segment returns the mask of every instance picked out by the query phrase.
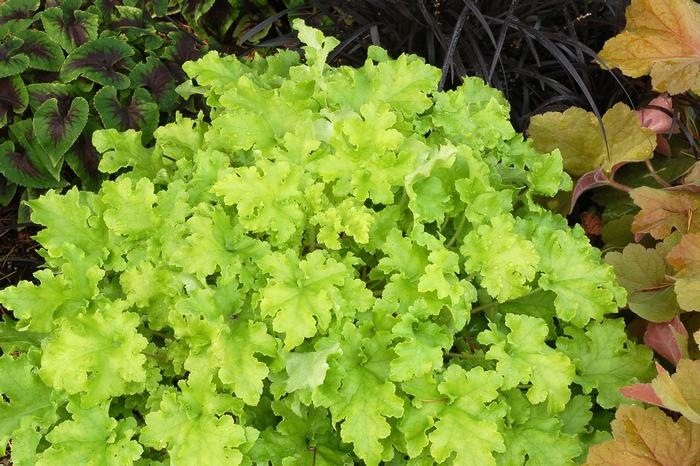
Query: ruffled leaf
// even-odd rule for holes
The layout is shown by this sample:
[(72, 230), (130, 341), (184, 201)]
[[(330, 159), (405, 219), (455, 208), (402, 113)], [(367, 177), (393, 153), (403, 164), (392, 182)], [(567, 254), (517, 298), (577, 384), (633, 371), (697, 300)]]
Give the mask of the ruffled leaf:
[(107, 466), (114, 466), (131, 463), (142, 456), (143, 448), (133, 438), (137, 432), (137, 421), (131, 417), (118, 421), (110, 416), (108, 403), (86, 409), (70, 402), (68, 409), (72, 418), (59, 424), (45, 437), (51, 445), (39, 455), (36, 462), (36, 466), (56, 466), (68, 464), (99, 464)]
[(0, 359), (0, 372), (4, 375), (0, 380), (0, 450), (4, 450), (9, 439), (14, 437), (12, 449), (19, 448), (15, 432), (19, 429), (29, 427), (44, 433), (58, 419), (57, 412), (57, 404), (50, 389), (38, 377), (36, 368), (31, 364), (30, 359), (26, 354), (15, 357), (5, 353)]
[(651, 378), (651, 366), (652, 352), (643, 346), (634, 344), (627, 337), (622, 319), (616, 319), (598, 323), (591, 323), (585, 331), (574, 327), (566, 327), (564, 336), (557, 339), (556, 347), (570, 358), (576, 366), (576, 375), (573, 381), (583, 387), (583, 392), (587, 394), (596, 388), (597, 393), (596, 402), (604, 408), (613, 408), (621, 402), (620, 387)]
[(159, 450), (166, 449), (172, 461), (184, 464), (214, 464), (219, 463), (238, 465), (242, 463), (243, 455), (239, 449), (246, 441), (246, 432), (229, 413), (237, 411), (235, 399), (229, 395), (217, 394), (213, 383), (200, 377), (187, 381), (181, 381), (179, 385), (181, 390), (167, 389), (158, 399), (154, 408), (145, 418), (146, 425), (142, 429), (139, 439), (142, 444)]
[(146, 379), (146, 372), (144, 368), (145, 357), (141, 352), (149, 342), (136, 330), (139, 323), (138, 314), (123, 312), (125, 304), (115, 303), (90, 315), (81, 314), (70, 320), (61, 321), (59, 327), (43, 348), (40, 374), (43, 381), (55, 389), (63, 390), (69, 394), (81, 394), (82, 406), (87, 407), (95, 406), (113, 397), (140, 392)]
[(569, 400), (571, 393), (568, 387), (574, 379), (574, 366), (566, 356), (547, 346), (545, 342), (548, 332), (545, 322), (539, 318), (521, 315), (509, 314), (505, 318), (505, 324), (510, 330), (507, 335), (501, 332), (496, 325), (490, 324), (490, 330), (482, 331), (478, 336), (479, 343), (490, 346), (485, 355), (486, 359), (497, 360), (496, 370), (503, 378), (502, 387), (507, 390), (516, 387), (520, 384), (532, 384), (527, 393), (527, 398), (534, 405), (547, 400), (548, 412), (553, 413), (562, 411)]

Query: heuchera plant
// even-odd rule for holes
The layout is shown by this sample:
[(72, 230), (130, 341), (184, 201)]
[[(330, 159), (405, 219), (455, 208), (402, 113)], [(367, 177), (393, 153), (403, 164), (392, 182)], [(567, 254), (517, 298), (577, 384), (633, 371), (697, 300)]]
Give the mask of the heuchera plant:
[[(627, 23), (624, 31), (606, 42), (600, 54), (606, 65), (618, 68), (627, 76), (636, 77), (650, 74), (653, 90), (664, 92), (636, 113), (618, 103), (602, 117), (607, 135), (607, 154), (600, 130), (593, 130), (596, 117), (582, 109), (570, 109), (563, 113), (549, 113), (533, 117), (529, 132), (534, 138), (534, 146), (542, 151), (561, 147), (565, 168), (571, 175), (580, 175), (573, 196), (573, 203), (585, 190), (608, 187), (591, 198), (600, 206), (603, 225), (599, 233), (606, 249), (605, 261), (614, 267), (619, 283), (627, 290), (629, 311), (637, 315), (635, 324), (644, 331), (644, 343), (658, 354), (657, 375), (651, 383), (635, 384), (621, 388), (621, 394), (654, 407), (624, 406), (617, 410), (612, 426), (613, 438), (592, 448), (586, 462), (592, 466), (616, 465), (656, 464), (691, 465), (700, 464), (700, 358), (697, 312), (700, 308), (700, 162), (691, 156), (693, 151), (677, 142), (697, 140), (697, 112), (689, 103), (698, 98), (680, 93), (700, 93), (699, 53), (700, 35), (695, 26), (700, 18), (700, 5), (692, 0), (633, 0), (626, 11)], [(673, 147), (667, 139), (682, 126), (685, 136), (674, 137)], [(649, 173), (638, 170), (638, 161), (645, 161)], [(694, 342), (689, 340), (689, 333), (694, 332)]]
[(291, 50), (247, 61), (211, 53), (184, 68), (193, 81), (185, 90), (203, 94), (211, 108), (211, 120), (182, 118), (154, 131), (155, 144), (146, 148), (138, 131), (99, 130), (94, 136), (102, 171), (117, 175), (97, 192), (51, 192), (31, 202), (33, 220), (47, 227), (36, 236), (49, 267), (36, 273), (36, 281), (0, 291), (0, 302), (15, 315), (3, 323), (0, 389), (0, 448), (10, 441), (14, 465), (135, 464), (420, 465), (573, 464), (592, 444), (610, 436), (603, 430), (622, 399), (618, 388), (652, 378), (651, 351), (628, 340), (622, 320), (605, 317), (625, 304), (625, 292), (580, 227), (570, 228), (563, 217), (545, 211), (533, 199), (572, 187), (558, 152), (541, 155), (510, 126), (505, 98), (475, 77), (451, 92), (437, 92), (440, 71), (412, 55), (390, 59), (382, 48), (371, 47), (363, 67), (328, 67), (324, 61), (338, 42), (296, 21), (306, 60)]
[(202, 55), (194, 38), (171, 22), (156, 16), (166, 14), (166, 9), (143, 11), (139, 0), (123, 1), (48, 0), (41, 6), (39, 0), (10, 0), (0, 5), (0, 134), (3, 140), (0, 148), (0, 203), (6, 204), (13, 198), (17, 185), (29, 188), (54, 188), (66, 185), (62, 171), (67, 163), (86, 187), (96, 187), (100, 179), (98, 169), (99, 155), (91, 144), (92, 132), (99, 128), (140, 129), (145, 142), (151, 140), (153, 130), (159, 125), (161, 116), (187, 107), (174, 88), (186, 78), (180, 65)]

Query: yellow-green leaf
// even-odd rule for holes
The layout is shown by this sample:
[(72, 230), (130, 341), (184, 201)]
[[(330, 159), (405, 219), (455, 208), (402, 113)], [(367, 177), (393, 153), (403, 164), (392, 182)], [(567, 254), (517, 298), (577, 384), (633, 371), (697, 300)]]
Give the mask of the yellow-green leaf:
[(679, 94), (690, 90), (700, 93), (700, 6), (694, 0), (633, 0), (626, 11), (627, 24), (624, 31), (606, 42), (600, 56), (606, 65), (619, 69), (628, 76), (636, 77), (651, 74), (653, 87), (658, 91)]
[(605, 113), (602, 119), (606, 131), (607, 145), (595, 114), (573, 106), (564, 112), (549, 112), (532, 117), (528, 131), (536, 149), (546, 153), (558, 148), (563, 156), (564, 169), (572, 175), (579, 176), (601, 167), (609, 173), (613, 165), (623, 162), (643, 161), (651, 158), (656, 145), (656, 136), (652, 130), (641, 127), (637, 113), (624, 104), (618, 103)]

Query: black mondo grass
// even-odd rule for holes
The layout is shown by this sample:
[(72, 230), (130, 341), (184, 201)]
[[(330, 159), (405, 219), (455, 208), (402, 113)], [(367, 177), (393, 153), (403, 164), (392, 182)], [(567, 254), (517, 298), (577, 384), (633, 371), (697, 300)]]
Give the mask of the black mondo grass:
[[(512, 120), (517, 130), (526, 129), (531, 115), (548, 111), (560, 111), (573, 105), (585, 108), (600, 116), (616, 102), (624, 101), (631, 105), (649, 87), (645, 80), (630, 80), (601, 68), (595, 59), (604, 42), (622, 29), (625, 23), (624, 12), (628, 0), (371, 0), (309, 0), (288, 3), (288, 17), (301, 17), (308, 23), (340, 39), (341, 43), (330, 58), (333, 64), (360, 65), (364, 60), (366, 47), (371, 44), (380, 45), (396, 56), (402, 53), (413, 53), (423, 56), (427, 61), (443, 70), (443, 88), (450, 89), (458, 86), (465, 75), (482, 77), (486, 82), (504, 92), (512, 107)], [(279, 5), (278, 13), (252, 28), (245, 38), (274, 23), (278, 32), (250, 48), (292, 46), (296, 42), (286, 23), (276, 22), (285, 11), (283, 5)]]

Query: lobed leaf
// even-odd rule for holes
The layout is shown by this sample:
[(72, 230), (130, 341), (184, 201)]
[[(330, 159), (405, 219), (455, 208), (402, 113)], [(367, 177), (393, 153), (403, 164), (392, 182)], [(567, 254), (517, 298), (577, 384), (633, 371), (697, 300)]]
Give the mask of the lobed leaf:
[(700, 6), (692, 0), (633, 0), (626, 10), (627, 24), (624, 31), (606, 42), (599, 54), (604, 65), (620, 69), (625, 74), (632, 77), (638, 77), (649, 74), (655, 89), (660, 92), (668, 92), (673, 95), (691, 90), (696, 93), (700, 93), (700, 33), (696, 26), (700, 20)]
[(700, 233), (700, 215), (695, 213), (700, 209), (700, 194), (691, 191), (679, 190), (664, 190), (642, 186), (631, 191), (630, 195), (635, 203), (641, 210), (635, 217), (632, 226), (632, 231), (636, 234), (643, 234), (648, 233), (654, 238), (660, 240), (669, 236), (674, 229), (684, 233)]
[(536, 149), (547, 153), (559, 148), (562, 156), (565, 170), (572, 175), (580, 176), (602, 167), (608, 174), (618, 163), (641, 161), (650, 159), (656, 146), (656, 134), (650, 129), (642, 127), (636, 113), (624, 104), (618, 103), (603, 115), (602, 120), (605, 136), (595, 115), (580, 108), (572, 107), (563, 112), (550, 112), (533, 116), (527, 131)]
[(576, 367), (576, 374), (574, 381), (581, 386), (586, 394), (596, 388), (597, 392), (596, 402), (602, 407), (609, 408), (616, 406), (621, 399), (619, 388), (650, 377), (650, 362), (653, 354), (646, 348), (628, 341), (624, 326), (624, 321), (617, 319), (598, 323), (591, 323), (585, 331), (571, 326), (565, 329), (565, 336), (557, 338), (556, 347), (570, 358)]
[(627, 291), (629, 309), (650, 322), (667, 322), (676, 316), (680, 311), (674, 287), (674, 283), (668, 278), (672, 272), (670, 266), (666, 264), (666, 257), (673, 244), (668, 242), (658, 243), (654, 249), (648, 249), (638, 244), (628, 244), (622, 252), (611, 252), (605, 255), (605, 261), (613, 266), (619, 282)]
[(679, 304), (682, 309), (688, 311), (695, 311), (700, 309), (700, 233), (687, 234), (682, 236), (680, 242), (668, 254), (667, 259), (676, 271), (676, 279), (674, 285), (674, 289), (678, 297)]
[(675, 422), (656, 407), (644, 409), (636, 406), (622, 406), (617, 410), (616, 417), (612, 424), (614, 439), (591, 447), (586, 463), (592, 466), (606, 466), (616, 464), (623, 464), (633, 466), (645, 466), (649, 464), (663, 464), (683, 466), (690, 466), (700, 461), (700, 426), (682, 418)]

